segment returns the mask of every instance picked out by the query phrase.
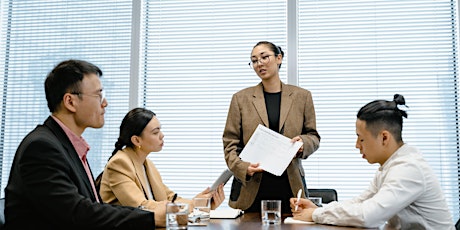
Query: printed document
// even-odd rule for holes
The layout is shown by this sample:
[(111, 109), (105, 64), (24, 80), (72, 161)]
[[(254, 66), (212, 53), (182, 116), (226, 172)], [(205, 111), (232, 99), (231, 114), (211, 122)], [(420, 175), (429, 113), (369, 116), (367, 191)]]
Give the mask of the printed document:
[(291, 143), (291, 139), (280, 134), (264, 126), (259, 124), (257, 128), (251, 137), (239, 156), (242, 160), (253, 163), (260, 163), (259, 167), (277, 176), (280, 176), (288, 166), (291, 161), (301, 146), (303, 142), (297, 142)]

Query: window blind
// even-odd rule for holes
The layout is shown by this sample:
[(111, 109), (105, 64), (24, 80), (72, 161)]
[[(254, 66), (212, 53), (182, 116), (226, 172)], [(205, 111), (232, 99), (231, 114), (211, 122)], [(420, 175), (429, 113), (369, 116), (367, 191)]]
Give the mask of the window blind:
[[(108, 103), (105, 127), (97, 130), (88, 129), (84, 135), (91, 147), (89, 158), (93, 173), (98, 174), (106, 163), (118, 135), (118, 128), (132, 101), (157, 113), (166, 136), (164, 150), (148, 156), (157, 166), (166, 184), (181, 196), (191, 198), (209, 186), (226, 166), (221, 139), (231, 95), (241, 89), (257, 84), (260, 80), (247, 65), (252, 47), (260, 40), (272, 41), (287, 51), (289, 46), (299, 46), (295, 58), (299, 62), (289, 66), (288, 53), (284, 60), (280, 75), (282, 81), (290, 83), (286, 68), (298, 67), (298, 85), (312, 91), (316, 109), (318, 130), (322, 137), (320, 149), (304, 162), (308, 187), (332, 187), (338, 190), (340, 200), (351, 198), (366, 188), (378, 167), (360, 159), (359, 151), (354, 148), (355, 138), (354, 124), (358, 108), (375, 98), (391, 100), (394, 93), (403, 93), (409, 106), (409, 118), (404, 121), (403, 140), (419, 147), (439, 177), (455, 220), (459, 212), (458, 149), (456, 57), (457, 34), (456, 1), (311, 1), (297, 0), (294, 9), (291, 1), (274, 0), (262, 1), (162, 1), (144, 0), (139, 13), (135, 1), (80, 1), (76, 3), (63, 0), (28, 0), (22, 1), (0, 0), (0, 58), (2, 109), (1, 139), (2, 193), (7, 181), (11, 163), (18, 144), (26, 134), (49, 115), (43, 90), (43, 83), (47, 73), (60, 61), (71, 58), (85, 59), (101, 67), (104, 73), (102, 80), (107, 92)], [(141, 15), (140, 35), (133, 29), (132, 12)], [(128, 94), (131, 82), (139, 82), (138, 96)], [(130, 50), (133, 42), (130, 37), (138, 38), (142, 50)], [(229, 183), (225, 188), (226, 198), (221, 207), (226, 207), (231, 188)], [(287, 26), (297, 29), (298, 34), (288, 34)], [(297, 12), (297, 20), (285, 20)], [(137, 67), (141, 71), (129, 71)], [(139, 76), (130, 74), (140, 72)]]
[(107, 92), (108, 105), (105, 116), (106, 121), (104, 127), (100, 129), (87, 129), (83, 136), (91, 147), (88, 157), (94, 175), (101, 171), (113, 149), (118, 133), (118, 128), (124, 115), (128, 110), (129, 90), (126, 86), (129, 81), (129, 69), (131, 21), (131, 1), (84, 1), (72, 2), (61, 0), (29, 0), (25, 1), (1, 1), (1, 57), (0, 70), (2, 74), (2, 110), (1, 141), (3, 145), (1, 149), (2, 159), (1, 194), (3, 198), (3, 189), (6, 185), (12, 161), (17, 147), (26, 134), (32, 130), (37, 124), (41, 124), (50, 113), (47, 107), (44, 91), (44, 80), (49, 71), (58, 63), (67, 59), (81, 59), (89, 61), (99, 66), (103, 72), (102, 82)]
[[(149, 158), (156, 164), (166, 184), (180, 195), (187, 198), (191, 198), (212, 184), (222, 171), (227, 167), (224, 158), (222, 139), (228, 108), (232, 94), (244, 88), (258, 84), (261, 80), (248, 65), (252, 48), (258, 41), (265, 40), (271, 41), (285, 49), (287, 40), (286, 25), (286, 1), (169, 1), (145, 1), (144, 10), (143, 39), (144, 43), (141, 62), (143, 71), (141, 83), (144, 88), (140, 97), (144, 105), (155, 112), (160, 120), (165, 137), (165, 145), (161, 152), (150, 154)], [(226, 199), (221, 207), (227, 206), (231, 181), (225, 187)], [(286, 69), (282, 68), (281, 75), (284, 82), (286, 79)]]
[(459, 216), (458, 128), (457, 60), (456, 22), (456, 6), (454, 1), (375, 1), (371, 0), (359, 1), (307, 1), (299, 0), (299, 7), (299, 85), (312, 91), (316, 108), (318, 129), (322, 139), (320, 148), (311, 158), (304, 162), (309, 187), (332, 187), (338, 190), (340, 200), (351, 198), (357, 195), (366, 188), (373, 177), (378, 165), (369, 165), (361, 156), (355, 146), (356, 137), (355, 130), (356, 114), (363, 105), (373, 100), (379, 99), (392, 100), (395, 93), (404, 95), (408, 107), (408, 119), (404, 119), (403, 134), (404, 141), (421, 149), (424, 157), (434, 170), (439, 179), (455, 221)]

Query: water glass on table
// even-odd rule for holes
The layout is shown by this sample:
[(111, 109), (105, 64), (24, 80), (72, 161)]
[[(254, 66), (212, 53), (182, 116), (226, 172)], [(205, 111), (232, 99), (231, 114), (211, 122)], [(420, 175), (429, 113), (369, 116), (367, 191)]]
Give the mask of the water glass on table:
[(194, 221), (193, 222), (202, 224), (206, 225), (210, 220), (211, 200), (211, 198), (193, 198), (193, 210), (192, 215), (191, 215)]
[(277, 225), (281, 224), (281, 200), (262, 200), (261, 203), (261, 212), (262, 224), (265, 225)]
[(166, 206), (166, 229), (171, 230), (180, 230), (187, 229), (188, 225), (189, 205), (190, 204), (182, 203), (168, 203)]

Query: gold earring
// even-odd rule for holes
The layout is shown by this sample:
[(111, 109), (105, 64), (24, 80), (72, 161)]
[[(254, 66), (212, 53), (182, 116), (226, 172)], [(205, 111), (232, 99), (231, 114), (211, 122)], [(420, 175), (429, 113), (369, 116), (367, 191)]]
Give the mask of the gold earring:
[(136, 147), (140, 150), (141, 148), (140, 144), (139, 146)]

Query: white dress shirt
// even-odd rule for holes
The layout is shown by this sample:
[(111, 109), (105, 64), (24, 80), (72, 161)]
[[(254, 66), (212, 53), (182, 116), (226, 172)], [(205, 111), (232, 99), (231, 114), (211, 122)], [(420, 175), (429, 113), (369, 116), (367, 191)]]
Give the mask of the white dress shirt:
[(351, 200), (340, 202), (332, 202), (326, 205), (322, 208), (317, 208), (313, 213), (313, 220), (318, 223), (346, 226), (377, 227), (384, 225), (387, 220), (388, 225), (398, 229), (412, 229), (455, 230), (451, 214), (446, 203), (443, 192), (435, 175), (421, 154), (417, 149), (406, 144), (404, 144), (379, 168), (373, 180), (368, 189), (364, 191), (361, 195)]

